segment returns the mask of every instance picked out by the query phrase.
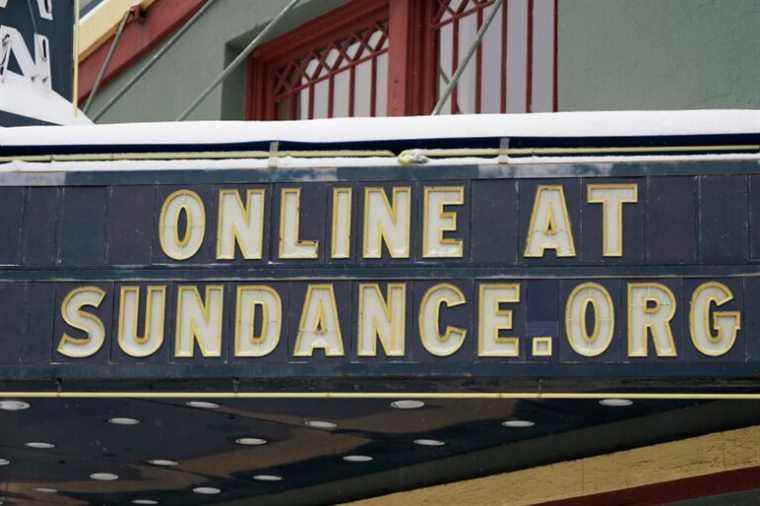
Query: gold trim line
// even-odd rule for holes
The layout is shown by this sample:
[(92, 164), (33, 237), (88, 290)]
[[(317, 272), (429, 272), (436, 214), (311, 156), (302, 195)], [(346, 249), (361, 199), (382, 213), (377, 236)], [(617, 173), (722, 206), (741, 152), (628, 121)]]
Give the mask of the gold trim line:
[(97, 391), (0, 391), (0, 398), (142, 398), (163, 399), (242, 398), (263, 399), (280, 398), (303, 399), (387, 399), (408, 398), (431, 399), (528, 399), (537, 400), (566, 399), (589, 400), (615, 398), (621, 398), (635, 400), (760, 400), (760, 393), (702, 393), (668, 392), (647, 393), (637, 392), (455, 392), (451, 393), (433, 392), (295, 392), (183, 392), (115, 391), (111, 392)]

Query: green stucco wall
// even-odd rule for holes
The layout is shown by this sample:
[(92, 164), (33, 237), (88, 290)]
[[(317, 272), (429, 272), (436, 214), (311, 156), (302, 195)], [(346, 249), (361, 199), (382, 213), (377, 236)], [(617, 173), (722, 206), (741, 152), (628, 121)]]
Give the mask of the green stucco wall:
[(560, 110), (663, 109), (729, 108), (755, 108), (760, 104), (760, 1), (756, 0), (558, 0), (558, 35), (559, 49), (558, 94)]
[[(250, 41), (287, 2), (283, 0), (216, 0), (214, 4), (153, 67), (98, 122), (102, 123), (123, 122), (144, 122), (174, 120), (215, 78), (246, 42)], [(205, 100), (188, 119), (198, 120), (243, 119), (243, 74), (242, 69), (230, 78), (224, 88), (220, 87)], [(273, 37), (342, 4), (343, 0), (304, 0), (273, 33)], [(89, 111), (90, 117), (98, 112), (104, 104), (141, 66), (141, 61), (121, 74), (98, 93)]]
[[(760, 0), (558, 0), (558, 93), (560, 110), (748, 108), (760, 106)], [(215, 4), (151, 70), (99, 122), (118, 122), (173, 120), (216, 76), (285, 4), (286, 0), (215, 0)], [(242, 68), (203, 102), (189, 119), (243, 119), (244, 75)], [(280, 34), (342, 4), (346, 0), (303, 0), (272, 36)], [(139, 63), (123, 73), (99, 93), (89, 113), (99, 112), (102, 104), (139, 68)]]

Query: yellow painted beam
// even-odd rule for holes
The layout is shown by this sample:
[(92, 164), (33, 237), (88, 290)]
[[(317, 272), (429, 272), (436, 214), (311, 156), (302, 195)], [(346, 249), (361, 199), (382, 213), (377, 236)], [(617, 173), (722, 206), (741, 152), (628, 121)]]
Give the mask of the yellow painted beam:
[(676, 480), (753, 467), (760, 465), (760, 425), (716, 433), (656, 445), (512, 472), (404, 492), (348, 503), (353, 506), (437, 506), (441, 504), (455, 504), (459, 506), (496, 505), (524, 506), (551, 501), (565, 500), (589, 495), (619, 491), (630, 488), (664, 483)]
[(84, 17), (80, 19), (78, 30), (78, 61), (81, 61), (94, 51), (114, 34), (120, 21), (127, 10), (135, 3), (139, 3), (142, 9), (146, 9), (157, 0), (104, 0)]

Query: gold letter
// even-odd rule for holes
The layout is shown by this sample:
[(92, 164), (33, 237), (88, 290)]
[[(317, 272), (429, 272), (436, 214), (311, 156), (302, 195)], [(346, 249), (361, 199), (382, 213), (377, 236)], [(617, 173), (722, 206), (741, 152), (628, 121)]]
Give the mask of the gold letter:
[(383, 300), (383, 296), (377, 284), (359, 284), (359, 291), (358, 352), (358, 356), (376, 356), (376, 337), (378, 337), (383, 347), (386, 356), (403, 356), (405, 345), (405, 305), (406, 287), (404, 283), (387, 283), (387, 299), (390, 303), (390, 306)]
[(166, 286), (148, 286), (145, 319), (145, 333), (142, 337), (138, 335), (138, 317), (140, 294), (140, 288), (136, 286), (122, 286), (120, 292), (120, 301), (118, 335), (118, 342), (121, 349), (127, 354), (133, 357), (147, 357), (156, 352), (162, 344), (164, 339), (164, 327), (166, 292)]
[(333, 195), (332, 221), (331, 250), (331, 258), (350, 258), (351, 236), (351, 212), (352, 192), (352, 188), (333, 188)]
[(262, 259), (262, 249), (264, 221), (265, 189), (250, 189), (246, 191), (247, 201), (244, 207), (237, 190), (231, 189), (219, 191), (219, 202), (216, 258), (230, 260), (235, 258), (235, 244), (238, 244), (244, 259)]
[(520, 299), (520, 285), (516, 283), (499, 283), (495, 284), (485, 283), (480, 285), (479, 294), (479, 324), (478, 355), (488, 357), (519, 357), (519, 337), (503, 337), (499, 335), (501, 330), (511, 330), (513, 325), (513, 311), (500, 309), (501, 303), (518, 303)]
[(423, 257), (448, 257), (461, 258), (463, 254), (462, 239), (444, 238), (444, 232), (457, 230), (457, 212), (444, 212), (444, 205), (462, 205), (464, 201), (464, 187), (425, 187), (424, 192)]
[(179, 286), (178, 291), (175, 343), (175, 357), (194, 357), (194, 345), (196, 341), (204, 357), (217, 357), (221, 356), (223, 310), (223, 285), (211, 285), (206, 287), (205, 294), (205, 305), (202, 300), (196, 286)]
[(589, 184), (587, 188), (587, 199), (588, 203), (602, 204), (603, 227), (603, 257), (621, 257), (623, 253), (623, 203), (637, 203), (637, 184)]
[(84, 332), (88, 335), (83, 338), (74, 338), (64, 331), (56, 351), (65, 356), (75, 358), (82, 358), (91, 356), (98, 352), (105, 341), (106, 335), (103, 323), (99, 317), (93, 314), (82, 310), (83, 305), (98, 308), (106, 294), (103, 290), (95, 286), (85, 286), (71, 290), (63, 300), (61, 306), (61, 314), (63, 319), (68, 325)]
[[(162, 207), (159, 220), (159, 238), (162, 249), (167, 256), (176, 260), (187, 260), (196, 254), (202, 245), (205, 232), (205, 209), (202, 201), (198, 194), (189, 190), (180, 190), (174, 192), (167, 197)], [(183, 237), (179, 238), (179, 218), (183, 211), (186, 217), (186, 227)]]
[[(280, 338), (282, 322), (282, 303), (278, 293), (269, 286), (259, 285), (245, 285), (237, 287), (237, 294), (235, 328), (235, 356), (242, 357), (260, 357), (269, 354), (276, 348)], [(262, 326), (260, 335), (254, 335), (255, 313), (257, 305), (261, 307), (262, 313)]]
[(327, 356), (344, 356), (344, 351), (336, 301), (332, 284), (316, 285), (309, 284), (307, 290), (301, 316), (293, 355), (300, 357), (312, 356), (314, 348), (322, 348)]
[(738, 331), (741, 327), (741, 311), (716, 311), (713, 315), (714, 319), (712, 327), (715, 333), (711, 332), (710, 323), (710, 308), (713, 303), (717, 306), (721, 306), (733, 300), (733, 295), (730, 289), (722, 283), (716, 282), (707, 282), (700, 285), (695, 291), (691, 299), (690, 320), (690, 327), (691, 339), (698, 351), (709, 356), (721, 356), (730, 351), (734, 344)]
[(529, 226), (524, 257), (543, 257), (546, 249), (555, 249), (557, 257), (574, 257), (575, 253), (572, 229), (562, 185), (540, 185), (537, 189)]
[[(591, 282), (577, 285), (567, 299), (566, 308), (566, 332), (569, 343), (574, 351), (580, 355), (588, 357), (593, 357), (602, 354), (609, 346), (613, 338), (615, 320), (613, 303), (609, 293), (604, 286)], [(585, 318), (589, 304), (594, 310), (594, 325), (593, 332), (589, 335)]]
[(658, 283), (628, 283), (628, 357), (648, 357), (648, 336), (651, 331), (656, 355), (662, 357), (676, 357), (677, 353), (673, 339), (670, 323), (676, 312), (676, 300), (671, 290), (665, 285)]
[(420, 306), (419, 327), (421, 342), (428, 352), (437, 356), (448, 356), (456, 352), (462, 346), (467, 330), (457, 327), (447, 326), (444, 335), (439, 335), (440, 307), (443, 303), (448, 307), (453, 307), (467, 303), (464, 295), (458, 287), (447, 283), (441, 283), (430, 288), (423, 297)]
[(410, 250), (411, 191), (410, 187), (393, 187), (392, 193), (393, 205), (389, 203), (384, 190), (379, 187), (365, 187), (364, 218), (363, 243), (363, 258), (382, 258), (382, 245), (384, 241), (392, 258), (409, 258)]
[(279, 257), (285, 259), (309, 259), (318, 258), (318, 245), (317, 241), (304, 240), (299, 240), (300, 218), (300, 188), (286, 188), (281, 191), (279, 246)]

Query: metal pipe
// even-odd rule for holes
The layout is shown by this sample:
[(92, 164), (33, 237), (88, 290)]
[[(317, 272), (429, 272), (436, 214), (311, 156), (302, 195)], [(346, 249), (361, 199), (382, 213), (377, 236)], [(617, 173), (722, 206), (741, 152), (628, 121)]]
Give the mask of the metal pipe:
[(448, 84), (450, 82), (450, 78), (449, 77), (441, 65), (439, 65), (438, 68), (439, 73), (441, 78), (444, 82), (444, 84)]
[(78, 101), (78, 90), (79, 74), (78, 70), (79, 64), (79, 46), (80, 4), (80, 0), (75, 0), (74, 4), (75, 14), (74, 12), (73, 43), (73, 66), (72, 89), (72, 101), (75, 117), (79, 116)]
[(274, 27), (300, 0), (291, 0), (264, 28), (222, 72), (178, 117), (176, 121), (181, 121), (187, 118), (204, 99), (215, 89), (240, 65), (269, 33)]
[(92, 117), (93, 121), (97, 121), (149, 70), (183, 35), (208, 9), (216, 0), (207, 0), (201, 8), (178, 30), (169, 39), (155, 54), (151, 56), (144, 66), (137, 71), (128, 81), (125, 85), (121, 88), (111, 97), (97, 114)]
[(89, 109), (101, 83), (103, 77), (110, 63), (121, 38), (125, 26), (132, 12), (130, 7), (125, 12), (119, 24), (113, 40), (105, 59), (97, 75), (94, 83), (84, 107), (82, 111), (86, 114)]
[(444, 104), (451, 94), (453, 90), (457, 85), (459, 80), (489, 27), (493, 21), (499, 8), (503, 4), (503, 0), (497, 0), (493, 5), (492, 9), (485, 21), (478, 31), (475, 39), (471, 45), (462, 63), (451, 78), (434, 108), (431, 115), (438, 115), (443, 108)]
[(34, 10), (32, 6), (32, 0), (27, 0), (27, 3), (28, 11), (32, 25), (33, 31), (35, 34), (39, 33), (36, 22), (36, 17), (34, 13)]

